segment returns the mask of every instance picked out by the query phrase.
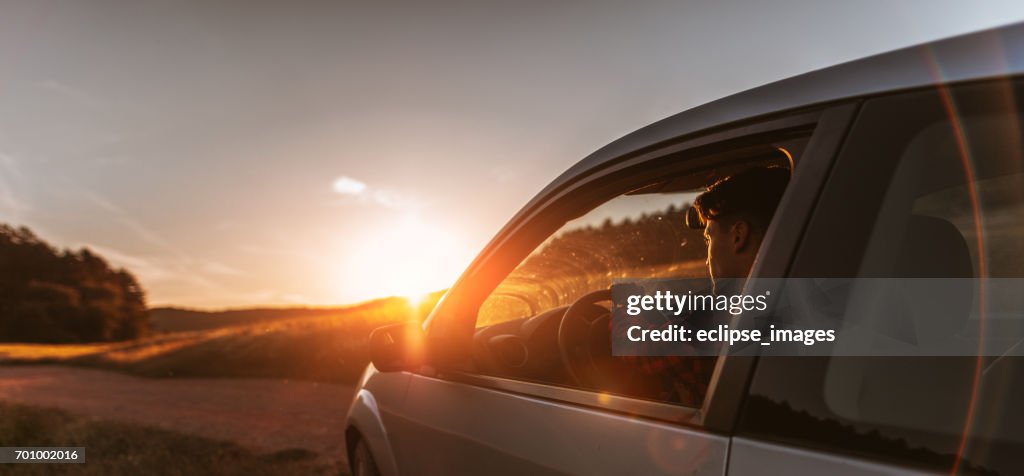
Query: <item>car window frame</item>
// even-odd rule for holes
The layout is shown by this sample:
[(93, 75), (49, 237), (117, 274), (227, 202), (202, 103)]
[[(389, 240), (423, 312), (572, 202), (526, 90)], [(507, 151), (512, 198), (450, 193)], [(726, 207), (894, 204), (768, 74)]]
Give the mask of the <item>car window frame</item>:
[[(838, 149), (858, 106), (858, 100), (840, 102), (757, 118), (664, 142), (601, 164), (576, 176), (566, 186), (552, 192), (509, 223), (483, 251), (441, 301), (425, 325), (428, 334), (443, 338), (471, 333), (474, 329), (480, 304), (523, 258), (563, 223), (582, 213), (567, 211), (566, 202), (573, 202), (568, 208), (588, 210), (640, 184), (648, 184), (667, 168), (684, 171), (699, 161), (787, 131), (811, 130), (809, 140), (799, 160), (799, 164), (763, 246), (767, 258), (756, 263), (750, 276), (783, 276), (787, 270), (798, 241)], [(433, 362), (420, 369), (423, 375), (536, 398), (687, 425), (724, 433), (731, 433), (754, 366), (750, 359), (721, 355), (718, 360), (702, 406), (698, 408), (554, 385), (479, 374), (451, 362)], [(473, 283), (489, 278), (485, 292)], [(586, 206), (579, 206), (579, 199), (591, 196)]]

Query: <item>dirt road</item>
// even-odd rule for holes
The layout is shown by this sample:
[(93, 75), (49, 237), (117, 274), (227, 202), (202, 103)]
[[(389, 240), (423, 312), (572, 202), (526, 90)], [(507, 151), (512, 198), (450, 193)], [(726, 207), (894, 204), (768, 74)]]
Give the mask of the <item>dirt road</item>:
[(305, 448), (338, 462), (343, 456), (344, 416), (353, 391), (351, 386), (301, 381), (259, 379), (153, 379), (135, 377), (107, 371), (57, 366), (0, 366), (0, 400), (41, 406), (61, 408), (75, 414), (102, 419), (118, 420), (235, 442), (261, 452), (270, 452), (292, 448)]

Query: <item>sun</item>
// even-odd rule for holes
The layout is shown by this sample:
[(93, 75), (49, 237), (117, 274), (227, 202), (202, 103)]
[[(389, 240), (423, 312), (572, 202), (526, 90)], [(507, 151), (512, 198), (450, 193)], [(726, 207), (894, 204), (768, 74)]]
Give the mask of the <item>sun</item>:
[(407, 294), (401, 295), (406, 301), (411, 308), (416, 309), (427, 300), (430, 292), (421, 293)]
[(343, 295), (356, 295), (365, 298), (392, 296), (405, 297), (413, 306), (422, 301), (426, 294), (450, 286), (462, 269), (465, 261), (466, 246), (461, 246), (455, 235), (414, 215), (407, 215), (387, 226), (365, 231), (361, 239), (350, 247), (347, 262), (342, 268), (345, 275), (340, 281)]

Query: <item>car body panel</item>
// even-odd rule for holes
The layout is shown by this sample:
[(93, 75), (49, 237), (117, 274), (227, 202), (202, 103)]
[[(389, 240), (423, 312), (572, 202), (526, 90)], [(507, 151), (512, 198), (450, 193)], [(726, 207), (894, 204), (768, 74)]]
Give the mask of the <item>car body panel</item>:
[[(394, 476), (399, 474), (388, 430), (392, 416), (399, 412), (405, 398), (411, 373), (403, 372), (382, 373), (376, 370), (371, 363), (360, 380), (356, 395), (348, 411), (347, 422), (349, 429), (353, 429), (358, 433), (353, 435), (350, 431), (346, 431), (346, 438), (362, 438), (369, 446), (374, 459), (382, 476)], [(355, 442), (349, 440), (346, 444), (350, 452)]]
[(805, 449), (764, 442), (736, 436), (732, 442), (729, 464), (729, 476), (736, 476), (810, 474), (825, 474), (835, 476), (927, 475), (936, 475), (945, 473), (927, 472), (916, 469), (875, 463), (845, 456), (841, 456)]
[(634, 474), (653, 475), (666, 474), (721, 475), (724, 471), (729, 438), (681, 426), (587, 408), (413, 374), (406, 403), (392, 437), (402, 474)]

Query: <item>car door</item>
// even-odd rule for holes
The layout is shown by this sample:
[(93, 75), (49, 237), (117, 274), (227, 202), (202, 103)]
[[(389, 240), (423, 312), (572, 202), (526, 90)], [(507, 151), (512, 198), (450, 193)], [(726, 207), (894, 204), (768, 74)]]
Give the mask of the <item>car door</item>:
[[(1024, 277), (1024, 106), (1024, 80), (1011, 78), (896, 93), (866, 100), (840, 153), (790, 270), (793, 277), (976, 278), (987, 280)], [(730, 458), (730, 476), (802, 473), (860, 475), (893, 474), (1024, 474), (1024, 424), (1018, 404), (1024, 400), (1024, 358), (1019, 357), (1021, 320), (1001, 311), (1020, 303), (1019, 289), (1009, 295), (978, 294), (959, 322), (934, 321), (927, 314), (887, 324), (900, 328), (903, 340), (970, 335), (971, 328), (1004, 338), (1006, 349), (968, 357), (767, 357), (758, 362)], [(909, 301), (906, 310), (928, 303)]]
[(608, 286), (613, 278), (706, 277), (703, 243), (699, 230), (683, 231), (683, 213), (698, 191), (692, 186), (747, 166), (784, 163), (793, 169), (793, 178), (759, 258), (761, 273), (774, 273), (778, 263), (787, 263), (808, 212), (807, 197), (817, 194), (825, 169), (821, 162), (830, 159), (855, 106), (841, 105), (825, 110), (780, 117), (675, 142), (653, 152), (581, 173), (572, 183), (506, 227), (443, 300), (428, 322), (427, 336), (442, 336), (451, 348), (445, 361), (436, 361), (411, 376), (404, 403), (389, 422), (389, 437), (401, 474), (724, 474), (729, 450), (729, 435), (751, 366), (746, 361), (710, 358), (702, 384), (680, 391), (676, 375), (656, 374), (657, 382), (636, 378), (637, 386), (587, 387), (572, 381), (560, 367), (556, 337), (561, 312), (579, 297)]

